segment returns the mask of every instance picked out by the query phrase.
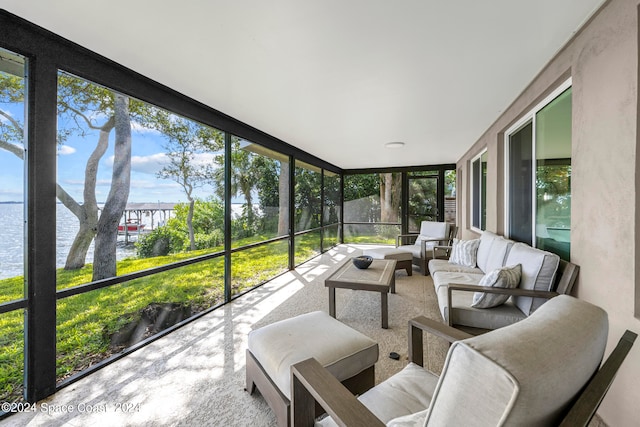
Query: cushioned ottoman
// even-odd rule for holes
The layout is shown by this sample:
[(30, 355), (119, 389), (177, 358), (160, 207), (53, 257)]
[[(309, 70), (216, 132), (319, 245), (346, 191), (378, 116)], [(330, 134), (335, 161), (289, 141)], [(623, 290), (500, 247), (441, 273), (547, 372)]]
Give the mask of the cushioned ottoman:
[(368, 255), (375, 259), (394, 259), (397, 261), (395, 270), (406, 269), (407, 275), (412, 276), (412, 258), (413, 256), (411, 252), (401, 249), (390, 247), (383, 247), (381, 248), (363, 249), (363, 255)]
[(378, 359), (378, 346), (375, 341), (321, 311), (316, 311), (274, 323), (253, 331), (249, 332), (246, 366), (246, 388), (249, 393), (253, 393), (257, 387), (269, 405), (275, 413), (279, 426), (290, 426), (290, 421), (291, 365), (312, 357), (325, 367), (354, 394), (360, 394), (374, 386), (375, 377), (374, 365)]

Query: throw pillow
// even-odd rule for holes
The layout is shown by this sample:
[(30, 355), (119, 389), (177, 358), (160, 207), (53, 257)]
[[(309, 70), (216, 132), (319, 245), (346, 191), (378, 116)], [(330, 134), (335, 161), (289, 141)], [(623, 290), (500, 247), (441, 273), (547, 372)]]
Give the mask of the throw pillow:
[(476, 267), (476, 261), (478, 246), (479, 248), (480, 239), (466, 240), (462, 240), (454, 239), (449, 260), (450, 263), (470, 267)]
[[(521, 263), (517, 265), (499, 268), (488, 273), (482, 278), (478, 284), (480, 286), (515, 289), (519, 284), (522, 272)], [(479, 308), (490, 308), (499, 306), (506, 302), (510, 296), (502, 294), (495, 294), (483, 292), (474, 292), (472, 307)]]

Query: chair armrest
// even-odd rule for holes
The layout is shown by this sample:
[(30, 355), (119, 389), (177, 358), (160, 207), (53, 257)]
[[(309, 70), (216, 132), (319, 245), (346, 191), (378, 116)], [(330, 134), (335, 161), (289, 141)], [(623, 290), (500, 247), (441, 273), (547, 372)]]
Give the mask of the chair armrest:
[(420, 235), (416, 233), (411, 233), (409, 234), (402, 234), (397, 236), (396, 239), (396, 247), (401, 246), (401, 240), (407, 238), (414, 237), (416, 238)]
[(419, 316), (409, 321), (409, 337), (408, 341), (409, 345), (408, 353), (410, 361), (423, 367), (423, 331), (431, 333), (452, 343), (452, 342), (472, 337), (472, 335), (437, 321), (428, 318), (424, 316)]
[[(370, 427), (383, 427), (384, 424), (315, 359), (311, 358), (295, 364), (291, 368), (291, 409), (292, 425), (307, 427), (314, 425), (315, 414), (316, 401), (339, 426)], [(409, 321), (409, 356), (411, 361), (421, 366), (423, 365), (422, 344), (422, 332), (428, 332), (452, 342), (472, 337), (472, 335), (423, 316), (419, 316)]]
[(314, 425), (315, 411), (315, 401), (319, 404), (333, 419), (339, 426), (369, 427), (383, 427), (384, 423), (376, 417), (330, 373), (316, 360), (312, 358), (293, 365), (291, 368), (292, 382), (291, 406), (292, 426), (310, 427)]
[(578, 265), (566, 261), (561, 259), (559, 265), (558, 269), (558, 273), (556, 277), (556, 285), (555, 290), (560, 294), (570, 294), (578, 276), (580, 268)]
[(448, 257), (450, 256), (450, 252), (452, 248), (452, 246), (450, 245), (437, 245), (433, 247), (432, 255), (433, 259), (436, 259), (437, 257), (436, 252), (437, 250), (441, 250), (445, 251), (446, 256)]
[(441, 237), (443, 238), (425, 239), (421, 240), (420, 245), (421, 243), (421, 259), (426, 259), (426, 244), (429, 242), (437, 242), (441, 244), (444, 242), (445, 244), (449, 240), (445, 237)]
[(562, 427), (588, 426), (613, 382), (619, 368), (631, 349), (637, 336), (633, 331), (626, 330), (613, 351), (599, 369), (590, 380), (568, 412), (560, 425)]

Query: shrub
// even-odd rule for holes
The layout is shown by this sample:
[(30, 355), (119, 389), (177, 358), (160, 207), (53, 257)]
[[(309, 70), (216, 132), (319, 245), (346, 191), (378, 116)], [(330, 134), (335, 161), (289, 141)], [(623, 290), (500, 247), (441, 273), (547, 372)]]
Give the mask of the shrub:
[(222, 245), (224, 240), (224, 236), (221, 230), (216, 229), (209, 233), (195, 233), (194, 237), (195, 241), (196, 249), (206, 249), (211, 248)]
[(147, 235), (140, 238), (136, 244), (137, 253), (139, 257), (144, 258), (167, 255), (171, 253), (176, 253), (182, 251), (185, 246), (184, 235), (169, 225), (165, 225), (157, 228)]
[(400, 234), (399, 227), (395, 225), (377, 225), (373, 227), (375, 228), (377, 234), (382, 237), (386, 239), (394, 239)]

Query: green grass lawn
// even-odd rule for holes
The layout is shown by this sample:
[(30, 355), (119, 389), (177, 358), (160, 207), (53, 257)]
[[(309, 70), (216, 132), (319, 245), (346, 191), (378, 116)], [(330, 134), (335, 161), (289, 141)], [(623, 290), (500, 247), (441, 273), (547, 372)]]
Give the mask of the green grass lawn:
[[(139, 320), (142, 309), (153, 303), (178, 303), (191, 305), (192, 315), (224, 302), (224, 261), (222, 256), (214, 259), (133, 280), (109, 287), (65, 298), (58, 301), (56, 314), (57, 374), (58, 380), (62, 380), (121, 350), (110, 345), (110, 336), (128, 323)], [(260, 284), (287, 270), (288, 266), (288, 242), (285, 240), (264, 245), (232, 254), (232, 294), (237, 294)], [(23, 360), (24, 322), (23, 309), (0, 315), (0, 400), (12, 401), (21, 398), (23, 377)], [(213, 252), (218, 248), (144, 259), (130, 258), (118, 262), (117, 270), (119, 275), (142, 270)], [(295, 253), (295, 263), (299, 264), (320, 253), (320, 233), (312, 232), (296, 238)], [(90, 264), (79, 270), (69, 271), (60, 268), (57, 272), (57, 290), (91, 282), (92, 268)], [(2, 302), (23, 298), (23, 277), (0, 280), (0, 294)], [(255, 235), (251, 240), (234, 242), (238, 247), (256, 240)]]

